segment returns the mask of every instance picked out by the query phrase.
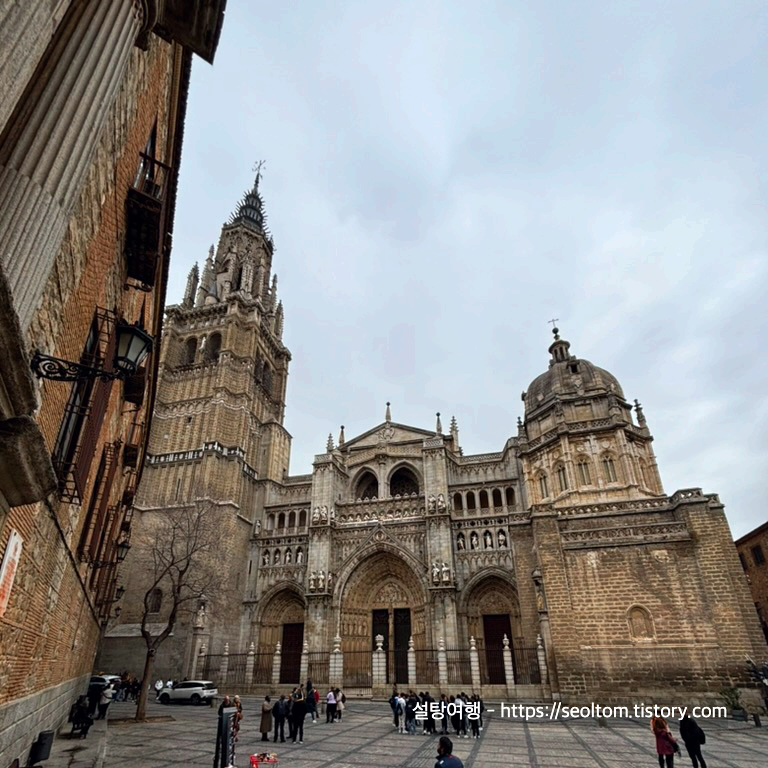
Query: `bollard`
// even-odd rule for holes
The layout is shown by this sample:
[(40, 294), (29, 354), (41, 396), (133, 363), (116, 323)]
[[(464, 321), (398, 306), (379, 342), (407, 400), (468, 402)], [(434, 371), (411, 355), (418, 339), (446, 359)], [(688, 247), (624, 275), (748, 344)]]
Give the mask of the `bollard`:
[(54, 732), (50, 730), (40, 732), (37, 739), (32, 746), (29, 759), (30, 765), (49, 759), (54, 737)]

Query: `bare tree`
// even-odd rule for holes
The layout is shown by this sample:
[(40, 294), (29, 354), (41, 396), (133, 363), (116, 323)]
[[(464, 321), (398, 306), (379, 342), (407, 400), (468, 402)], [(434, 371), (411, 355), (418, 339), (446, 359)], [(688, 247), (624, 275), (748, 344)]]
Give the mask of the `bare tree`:
[[(203, 594), (219, 591), (218, 551), (221, 544), (221, 533), (217, 524), (217, 511), (211, 502), (197, 501), (188, 506), (167, 511), (156, 517), (144, 543), (148, 557), (149, 585), (144, 594), (140, 631), (147, 648), (142, 684), (137, 705), (136, 720), (145, 720), (149, 685), (151, 684), (154, 660), (157, 649), (172, 633), (181, 614), (194, 611)], [(151, 612), (157, 610), (153, 604), (155, 590), (161, 589), (168, 598), (168, 612), (164, 628), (157, 634), (150, 633), (148, 618)]]

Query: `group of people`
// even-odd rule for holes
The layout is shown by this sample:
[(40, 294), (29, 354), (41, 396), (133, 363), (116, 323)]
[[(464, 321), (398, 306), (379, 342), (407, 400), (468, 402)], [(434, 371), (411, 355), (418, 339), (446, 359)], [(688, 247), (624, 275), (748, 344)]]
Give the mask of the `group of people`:
[(394, 688), (389, 701), (393, 714), (394, 727), (401, 733), (415, 734), (417, 730), (417, 722), (421, 722), (423, 734), (437, 734), (439, 725), (439, 732), (445, 736), (452, 729), (457, 738), (469, 738), (468, 729), (474, 738), (478, 738), (483, 726), (483, 713), (485, 709), (482, 699), (476, 693), (469, 696), (463, 692), (451, 697), (441, 693), (439, 700), (435, 700), (427, 691), (417, 694), (413, 691), (399, 692)]
[[(656, 749), (660, 768), (674, 768), (674, 755), (680, 753), (680, 748), (678, 742), (672, 734), (667, 721), (662, 717), (652, 717), (651, 722), (651, 730), (655, 737)], [(706, 763), (701, 753), (701, 747), (707, 742), (704, 732), (695, 720), (686, 714), (679, 722), (680, 734), (692, 763), (693, 768), (707, 768)]]
[[(312, 680), (307, 680), (306, 686), (302, 685), (296, 687), (288, 694), (281, 694), (279, 699), (272, 703), (270, 696), (266, 696), (262, 704), (260, 730), (263, 741), (267, 741), (274, 727), (274, 742), (285, 742), (285, 725), (287, 721), (289, 730), (288, 738), (293, 743), (303, 744), (305, 718), (309, 713), (312, 723), (318, 722), (318, 706), (320, 702), (320, 691), (313, 686)], [(346, 700), (345, 694), (338, 688), (330, 688), (326, 696), (326, 723), (331, 723), (341, 719)]]

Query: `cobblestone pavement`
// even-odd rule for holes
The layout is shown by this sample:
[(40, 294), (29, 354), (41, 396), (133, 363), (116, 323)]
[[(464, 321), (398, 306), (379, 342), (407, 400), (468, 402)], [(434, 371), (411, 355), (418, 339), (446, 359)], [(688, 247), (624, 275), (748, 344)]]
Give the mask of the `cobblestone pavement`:
[[(658, 764), (648, 723), (640, 720), (608, 720), (608, 727), (599, 727), (595, 720), (521, 722), (503, 719), (498, 714), (488, 716), (479, 740), (454, 738), (454, 753), (461, 758), (467, 768), (526, 768), (624, 768), (643, 767), (654, 768)], [(261, 751), (263, 746), (278, 753), (281, 768), (360, 768), (364, 766), (384, 766), (388, 768), (432, 768), (435, 761), (437, 738), (423, 735), (400, 735), (394, 730), (388, 703), (348, 701), (343, 722), (329, 725), (322, 720), (313, 725), (307, 718), (303, 745), (261, 743), (259, 730), (261, 698), (244, 697), (244, 718), (240, 734), (237, 768), (249, 768), (248, 754)], [(153, 702), (148, 715), (174, 718), (141, 724), (119, 721), (133, 713), (133, 705), (116, 702), (111, 707), (105, 765), (133, 768), (176, 766), (213, 768), (216, 710), (186, 706), (164, 707)], [(768, 764), (768, 729), (729, 720), (701, 722), (708, 736), (703, 752), (709, 768), (766, 768)], [(676, 765), (686, 768), (691, 764), (683, 748), (683, 756), (676, 758)]]

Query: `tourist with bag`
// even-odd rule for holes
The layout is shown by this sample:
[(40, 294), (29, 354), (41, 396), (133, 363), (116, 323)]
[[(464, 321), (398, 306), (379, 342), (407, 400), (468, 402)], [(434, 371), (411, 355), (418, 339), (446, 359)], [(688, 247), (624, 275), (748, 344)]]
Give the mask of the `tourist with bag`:
[(656, 743), (656, 749), (660, 768), (670, 768), (674, 768), (674, 754), (679, 753), (680, 749), (675, 739), (672, 735), (666, 720), (661, 717), (653, 717), (651, 720), (651, 729), (655, 737)]
[(707, 768), (706, 763), (701, 753), (701, 746), (706, 743), (706, 737), (704, 732), (695, 720), (686, 714), (680, 722), (680, 735), (685, 744), (687, 751), (692, 762), (693, 768)]

